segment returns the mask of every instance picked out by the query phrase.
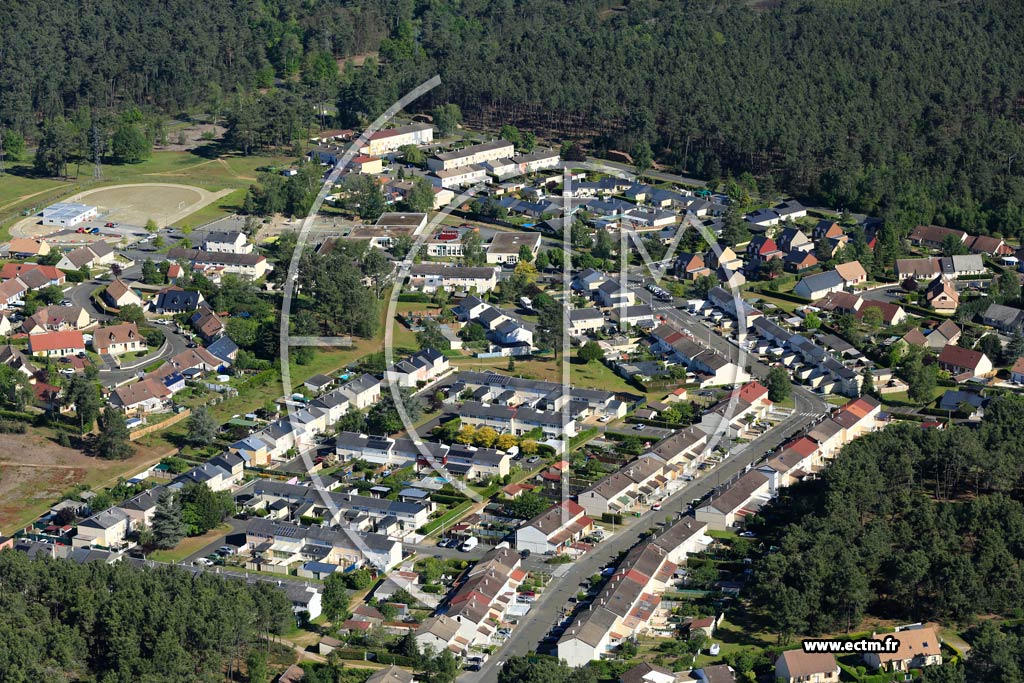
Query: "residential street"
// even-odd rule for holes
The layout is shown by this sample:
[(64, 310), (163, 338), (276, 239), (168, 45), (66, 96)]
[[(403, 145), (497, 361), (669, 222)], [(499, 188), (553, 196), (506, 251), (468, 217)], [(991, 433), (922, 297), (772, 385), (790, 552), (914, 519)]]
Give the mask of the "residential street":
[[(717, 488), (727, 484), (790, 437), (800, 432), (826, 414), (831, 406), (803, 386), (794, 384), (792, 390), (795, 406), (793, 413), (766, 433), (750, 442), (731, 449), (729, 457), (716, 467), (682, 488), (665, 500), (660, 511), (649, 511), (575, 562), (554, 568), (556, 574), (529, 614), (522, 618), (509, 639), (497, 654), (485, 663), (480, 672), (464, 673), (460, 680), (471, 681), (493, 680), (502, 661), (507, 657), (535, 651), (550, 629), (561, 621), (562, 611), (568, 600), (578, 592), (581, 581), (597, 573), (635, 543), (640, 533), (663, 521), (668, 514), (686, 512), (691, 501), (702, 498)], [(675, 324), (686, 330), (697, 339), (731, 359), (735, 359), (740, 351), (733, 340), (724, 338), (710, 331), (696, 317), (675, 308), (679, 301), (669, 305), (653, 301), (653, 296), (638, 285), (634, 290), (638, 297)], [(751, 354), (746, 360), (754, 377), (763, 378), (771, 368)]]

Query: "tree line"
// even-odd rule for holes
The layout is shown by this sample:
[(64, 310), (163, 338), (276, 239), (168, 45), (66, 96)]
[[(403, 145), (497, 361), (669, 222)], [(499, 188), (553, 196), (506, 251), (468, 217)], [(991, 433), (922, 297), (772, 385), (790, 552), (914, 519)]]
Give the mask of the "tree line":
[[(362, 0), (322, 7), (293, 0), (260, 3), (228, 2), (121, 7), (95, 2), (89, 12), (64, 12), (40, 0), (32, 0), (0, 9), (7, 40), (0, 58), (0, 125), (35, 141), (51, 127), (36, 122), (119, 114), (134, 107), (170, 114), (204, 107), (229, 125), (228, 143), (246, 153), (268, 146), (289, 145), (313, 126), (364, 124), (416, 84), (439, 72), (443, 84), (416, 103), (449, 130), (459, 121), (443, 104), (458, 104), (470, 125), (516, 125), (597, 151), (624, 150), (645, 166), (655, 159), (687, 173), (715, 180), (752, 172), (768, 198), (781, 189), (835, 206), (879, 215), (902, 232), (915, 224), (933, 222), (976, 231), (1020, 235), (1024, 229), (1024, 136), (1021, 126), (1024, 9), (1018, 3), (955, 3), (927, 0), (814, 3), (790, 1), (773, 4), (635, 1), (615, 8), (609, 0), (396, 3)], [(138, 141), (128, 130), (115, 127), (129, 156)], [(347, 57), (365, 57), (358, 68)]]
[[(7, 683), (28, 683), (41, 680), (94, 680), (115, 683), (190, 681), (220, 681), (240, 674), (243, 662), (258, 662), (264, 657), (269, 635), (282, 633), (292, 623), (291, 605), (284, 593), (267, 582), (248, 583), (188, 572), (179, 568), (139, 569), (125, 562), (109, 565), (94, 563), (84, 565), (62, 560), (31, 560), (23, 552), (0, 551), (0, 632), (4, 646), (0, 648), (0, 679)], [(249, 681), (267, 682), (265, 672), (262, 679), (249, 676)]]
[(767, 542), (779, 549), (759, 560), (754, 573), (754, 603), (784, 640), (795, 634), (815, 634), (854, 630), (865, 614), (902, 620), (966, 621), (978, 614), (1011, 614), (1023, 604), (1024, 516), (1020, 485), (1024, 471), (1024, 445), (1016, 434), (1024, 414), (1024, 398), (1006, 394), (991, 401), (980, 427), (952, 426), (944, 430), (924, 429), (913, 423), (897, 423), (848, 444), (817, 480), (792, 486), (761, 513), (767, 521)]

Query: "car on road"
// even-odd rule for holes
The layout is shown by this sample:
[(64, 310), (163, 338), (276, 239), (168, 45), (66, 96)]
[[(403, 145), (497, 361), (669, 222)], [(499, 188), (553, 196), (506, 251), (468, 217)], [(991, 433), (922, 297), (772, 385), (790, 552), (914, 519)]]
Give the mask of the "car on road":
[(207, 558), (199, 558), (193, 562), (193, 565), (198, 566), (213, 566), (214, 562)]
[(523, 549), (520, 553), (520, 557), (524, 559), (528, 558), (532, 552), (528, 549)]
[(104, 227), (108, 228), (112, 228), (115, 227), (116, 224), (112, 222), (109, 222), (105, 223)]
[(650, 510), (655, 511), (659, 511), (662, 509), (662, 505), (660, 503), (656, 503), (652, 505), (651, 506)]
[(68, 299), (65, 299), (60, 302), (60, 306), (66, 307), (70, 307), (74, 305), (72, 301)]

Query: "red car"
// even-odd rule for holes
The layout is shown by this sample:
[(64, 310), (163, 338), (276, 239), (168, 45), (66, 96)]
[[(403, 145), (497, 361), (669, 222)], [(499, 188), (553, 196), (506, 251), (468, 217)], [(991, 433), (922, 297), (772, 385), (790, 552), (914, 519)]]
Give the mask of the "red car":
[(75, 231), (80, 234), (83, 233), (84, 233), (88, 230), (82, 226)]
[(108, 228), (112, 228), (115, 227), (115, 223), (111, 222), (107, 222), (104, 227)]

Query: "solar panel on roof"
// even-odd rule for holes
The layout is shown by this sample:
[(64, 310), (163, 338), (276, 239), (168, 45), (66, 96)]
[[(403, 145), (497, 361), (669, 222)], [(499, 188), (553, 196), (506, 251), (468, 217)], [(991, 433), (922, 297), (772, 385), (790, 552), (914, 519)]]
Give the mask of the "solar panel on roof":
[(511, 378), (507, 376), (494, 374), (489, 376), (485, 379), (485, 383), (489, 385), (498, 386), (505, 386), (509, 382)]

